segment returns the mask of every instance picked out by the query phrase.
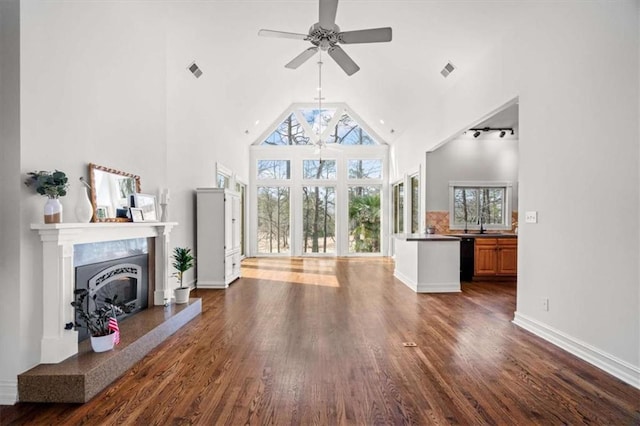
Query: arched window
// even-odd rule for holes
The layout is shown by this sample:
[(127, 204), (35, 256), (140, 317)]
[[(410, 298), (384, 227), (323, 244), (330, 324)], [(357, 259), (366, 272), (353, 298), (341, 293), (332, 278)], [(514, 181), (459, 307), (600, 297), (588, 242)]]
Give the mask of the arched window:
[(314, 105), (294, 104), (280, 116), (268, 132), (255, 141), (251, 148), (252, 234), (254, 238), (251, 255), (387, 255), (387, 218), (388, 146), (352, 111), (344, 104), (331, 104), (320, 109)]

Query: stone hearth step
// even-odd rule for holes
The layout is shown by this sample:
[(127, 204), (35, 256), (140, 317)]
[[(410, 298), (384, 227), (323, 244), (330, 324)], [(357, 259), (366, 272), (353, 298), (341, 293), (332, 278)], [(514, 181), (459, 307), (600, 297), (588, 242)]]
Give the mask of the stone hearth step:
[(201, 313), (202, 309), (201, 299), (197, 298), (184, 305), (154, 306), (122, 321), (119, 325), (121, 336), (120, 344), (111, 351), (99, 353), (93, 352), (88, 339), (79, 344), (79, 353), (57, 364), (41, 364), (23, 373), (18, 376), (18, 393), (20, 402), (44, 402), (83, 403), (88, 401), (127, 371), (158, 345), (192, 319)]

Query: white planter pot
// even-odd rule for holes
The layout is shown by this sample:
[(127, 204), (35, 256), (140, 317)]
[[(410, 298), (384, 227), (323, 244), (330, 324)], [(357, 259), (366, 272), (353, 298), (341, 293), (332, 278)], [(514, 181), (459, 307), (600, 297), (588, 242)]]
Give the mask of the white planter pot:
[(56, 198), (48, 198), (44, 206), (44, 224), (57, 223), (62, 223), (62, 214), (63, 208), (61, 202)]
[(90, 337), (91, 341), (91, 345), (94, 352), (103, 352), (108, 351), (113, 349), (114, 345), (114, 334), (108, 334), (110, 335), (94, 337), (92, 336)]
[(174, 291), (175, 299), (175, 303), (178, 304), (183, 304), (188, 303), (189, 299), (189, 295), (191, 288), (189, 287), (185, 287), (187, 288), (176, 288)]

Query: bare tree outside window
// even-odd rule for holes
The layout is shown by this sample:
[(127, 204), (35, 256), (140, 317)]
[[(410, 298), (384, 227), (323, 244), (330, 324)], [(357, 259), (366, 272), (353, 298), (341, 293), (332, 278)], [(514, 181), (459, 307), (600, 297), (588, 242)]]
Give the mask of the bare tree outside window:
[(456, 186), (453, 191), (454, 201), (453, 224), (460, 226), (479, 225), (481, 220), (483, 225), (502, 225), (506, 224), (505, 207), (506, 187), (462, 187)]
[(291, 171), (290, 160), (258, 160), (257, 165), (257, 178), (260, 180), (272, 179), (281, 180), (286, 180), (290, 179)]
[(305, 133), (303, 128), (298, 121), (292, 112), (278, 127), (275, 131), (268, 136), (266, 140), (262, 142), (262, 145), (282, 146), (283, 145), (306, 145), (310, 144), (310, 138)]
[(257, 187), (258, 215), (258, 253), (285, 253), (289, 251), (290, 245), (290, 205), (289, 188), (285, 187)]
[(311, 186), (313, 187), (303, 187), (303, 253), (335, 253), (335, 187)]

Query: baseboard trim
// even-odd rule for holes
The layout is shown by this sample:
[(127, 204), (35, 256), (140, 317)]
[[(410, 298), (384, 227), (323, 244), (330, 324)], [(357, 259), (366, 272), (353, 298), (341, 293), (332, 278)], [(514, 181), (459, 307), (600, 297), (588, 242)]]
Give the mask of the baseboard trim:
[(421, 283), (418, 284), (418, 293), (450, 293), (461, 292), (460, 282), (454, 282), (448, 283), (431, 283), (427, 284)]
[(579, 358), (584, 360), (610, 374), (628, 384), (636, 388), (640, 389), (640, 368), (629, 363), (564, 333), (523, 314), (515, 312), (513, 323), (526, 330), (563, 349)]
[(10, 380), (4, 380), (0, 382), (0, 405), (13, 405), (17, 402), (18, 390), (17, 384), (17, 380), (12, 381)]
[(225, 289), (229, 287), (229, 285), (225, 283), (223, 282), (225, 281), (198, 281), (197, 285), (199, 289)]
[(396, 270), (393, 275), (404, 284), (415, 292), (418, 293), (444, 293), (461, 292), (460, 282), (444, 283), (416, 283), (416, 282), (400, 272)]

